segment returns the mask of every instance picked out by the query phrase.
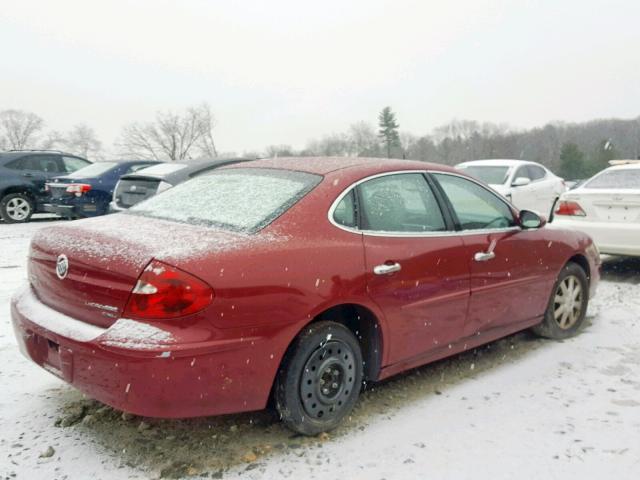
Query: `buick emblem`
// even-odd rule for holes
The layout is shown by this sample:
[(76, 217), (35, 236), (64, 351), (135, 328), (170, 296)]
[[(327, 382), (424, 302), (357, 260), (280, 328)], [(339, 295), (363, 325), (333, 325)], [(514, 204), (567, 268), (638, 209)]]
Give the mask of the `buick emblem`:
[(56, 264), (56, 273), (59, 279), (63, 280), (67, 276), (68, 272), (69, 265), (68, 258), (63, 254), (58, 256)]

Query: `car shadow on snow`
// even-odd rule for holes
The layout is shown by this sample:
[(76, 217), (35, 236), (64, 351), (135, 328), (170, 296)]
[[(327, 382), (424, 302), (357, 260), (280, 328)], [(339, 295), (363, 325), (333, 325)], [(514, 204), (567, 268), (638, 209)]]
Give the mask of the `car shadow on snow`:
[(332, 461), (322, 451), (323, 444), (367, 429), (368, 424), (384, 421), (393, 421), (393, 417), (405, 406), (430, 398), (432, 402), (447, 396), (447, 388), (514, 361), (546, 343), (528, 332), (522, 332), (473, 350), (415, 369), (382, 382), (367, 386), (351, 416), (345, 419), (343, 426), (332, 432), (314, 437), (306, 437), (294, 434), (283, 426), (271, 410), (241, 414), (182, 420), (151, 419), (125, 414), (92, 400), (84, 398), (77, 391), (66, 387), (59, 390), (59, 395), (54, 396), (59, 412), (56, 425), (62, 428), (71, 428), (86, 441), (96, 442), (108, 451), (115, 461), (164, 478), (180, 478), (207, 474), (214, 478), (222, 478), (229, 469), (251, 470), (262, 468), (264, 459), (274, 456), (298, 456), (301, 461), (326, 462)]
[(601, 271), (602, 280), (617, 282), (623, 282), (627, 283), (640, 284), (640, 257), (629, 257), (607, 256), (603, 256), (603, 261)]

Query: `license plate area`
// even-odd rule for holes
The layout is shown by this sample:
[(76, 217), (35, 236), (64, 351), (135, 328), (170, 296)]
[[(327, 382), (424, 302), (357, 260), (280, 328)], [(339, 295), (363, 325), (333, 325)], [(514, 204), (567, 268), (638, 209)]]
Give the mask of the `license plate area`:
[(637, 222), (640, 214), (640, 208), (634, 205), (598, 205), (597, 208), (598, 218), (605, 221), (624, 222)]

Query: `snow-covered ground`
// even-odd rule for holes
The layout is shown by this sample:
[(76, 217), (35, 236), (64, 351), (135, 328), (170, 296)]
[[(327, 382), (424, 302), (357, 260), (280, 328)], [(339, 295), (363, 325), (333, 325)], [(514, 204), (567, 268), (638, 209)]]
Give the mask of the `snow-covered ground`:
[(241, 478), (395, 479), (418, 478), (480, 479), (485, 478), (637, 479), (640, 475), (640, 261), (611, 259), (605, 263), (601, 287), (590, 308), (588, 324), (579, 336), (563, 342), (544, 341), (523, 333), (466, 354), (425, 367), (376, 386), (365, 392), (350, 421), (341, 429), (326, 436), (310, 439), (293, 436), (266, 412), (182, 421), (160, 421), (126, 416), (82, 397), (72, 388), (27, 361), (17, 352), (9, 319), (9, 297), (25, 278), (25, 256), (32, 233), (50, 222), (38, 221), (23, 225), (0, 225), (0, 478), (48, 479), (106, 479), (176, 477)]

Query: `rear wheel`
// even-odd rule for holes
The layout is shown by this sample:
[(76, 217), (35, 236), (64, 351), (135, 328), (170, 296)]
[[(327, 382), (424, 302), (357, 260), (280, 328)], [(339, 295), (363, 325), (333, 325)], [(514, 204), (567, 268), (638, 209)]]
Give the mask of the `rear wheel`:
[(589, 283), (585, 272), (577, 263), (569, 262), (562, 270), (556, 282), (542, 323), (532, 329), (537, 334), (546, 338), (563, 339), (575, 335), (583, 323), (586, 313), (589, 297)]
[(33, 202), (30, 197), (22, 193), (14, 193), (4, 196), (0, 202), (0, 215), (6, 223), (21, 223), (29, 221), (34, 211), (34, 207)]
[(344, 326), (334, 322), (324, 321), (309, 325), (295, 340), (285, 356), (277, 377), (274, 392), (275, 405), (282, 420), (290, 429), (305, 435), (313, 435), (336, 428), (352, 409), (358, 399), (362, 380), (362, 356), (359, 344), (352, 332)]

